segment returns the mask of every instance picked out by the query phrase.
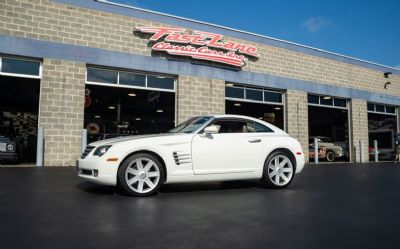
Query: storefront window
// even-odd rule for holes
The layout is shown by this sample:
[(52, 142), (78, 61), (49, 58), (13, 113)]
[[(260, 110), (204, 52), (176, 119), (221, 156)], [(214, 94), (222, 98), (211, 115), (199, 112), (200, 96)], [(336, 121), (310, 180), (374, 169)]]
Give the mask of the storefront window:
[(154, 88), (170, 89), (173, 90), (174, 88), (174, 78), (161, 76), (156, 76), (148, 75), (147, 78), (147, 87)]
[(40, 76), (40, 61), (27, 60), (14, 58), (2, 57), (1, 60), (1, 72), (11, 74), (31, 75), (32, 76)]
[(252, 100), (263, 101), (263, 92), (259, 90), (247, 89), (246, 92), (246, 98)]
[(136, 74), (132, 73), (120, 72), (119, 75), (119, 83), (125, 85), (136, 86), (145, 87), (146, 85), (146, 75)]
[(94, 68), (88, 68), (87, 71), (87, 81), (89, 82), (104, 83), (117, 84), (117, 81), (118, 75), (116, 71), (106, 70)]
[(242, 88), (230, 87), (226, 87), (226, 97), (235, 98), (243, 99), (244, 97), (244, 89)]

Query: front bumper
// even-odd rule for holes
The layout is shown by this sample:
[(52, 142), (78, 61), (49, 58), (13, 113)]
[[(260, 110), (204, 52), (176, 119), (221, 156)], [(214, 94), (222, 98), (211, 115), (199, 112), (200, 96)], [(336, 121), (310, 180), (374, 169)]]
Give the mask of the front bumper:
[(120, 159), (114, 162), (109, 162), (105, 160), (110, 156), (105, 157), (88, 157), (84, 159), (79, 159), (77, 162), (77, 172), (79, 177), (86, 180), (96, 183), (104, 185), (113, 186), (117, 186), (117, 176), (118, 168), (120, 163)]
[(0, 161), (17, 161), (18, 159), (18, 154), (15, 152), (0, 152)]
[(297, 155), (295, 156), (296, 160), (296, 172), (294, 173), (300, 173), (303, 169), (305, 165), (305, 160), (304, 153), (300, 154), (302, 155)]

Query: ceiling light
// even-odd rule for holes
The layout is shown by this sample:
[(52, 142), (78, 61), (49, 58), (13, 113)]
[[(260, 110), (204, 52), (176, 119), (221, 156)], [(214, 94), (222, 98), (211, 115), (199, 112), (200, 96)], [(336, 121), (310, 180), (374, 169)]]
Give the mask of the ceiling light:
[(113, 110), (115, 109), (115, 106), (109, 106), (108, 109)]
[(260, 120), (264, 119), (262, 118), (264, 117), (259, 117)]
[(140, 121), (141, 119), (142, 118), (138, 117), (134, 119), (137, 121)]
[(102, 117), (98, 115), (96, 115), (95, 114), (94, 118), (98, 119)]
[(279, 107), (275, 107), (274, 110), (281, 110), (283, 108)]
[(234, 86), (234, 84), (232, 83), (226, 83), (225, 85), (229, 87)]
[(239, 103), (234, 103), (234, 106), (240, 107), (242, 105)]
[(135, 97), (136, 95), (136, 93), (132, 92), (131, 92), (127, 94), (129, 95), (127, 96)]
[(332, 97), (330, 96), (324, 96), (323, 99), (326, 100), (332, 99)]
[(161, 109), (157, 109), (156, 112), (161, 113), (163, 113), (163, 110)]

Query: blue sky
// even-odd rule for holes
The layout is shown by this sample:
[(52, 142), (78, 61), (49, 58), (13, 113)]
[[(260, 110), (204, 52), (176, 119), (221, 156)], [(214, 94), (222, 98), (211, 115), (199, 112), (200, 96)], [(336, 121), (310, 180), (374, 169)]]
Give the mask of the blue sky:
[(116, 2), (189, 18), (221, 25), (269, 36), (290, 41), (386, 65), (400, 68), (400, 0), (384, 0), (374, 1), (366, 0), (318, 1), (304, 0), (300, 1), (290, 0), (244, 0), (240, 1), (236, 0), (229, 1), (207, 0), (197, 1), (187, 0), (109, 0)]

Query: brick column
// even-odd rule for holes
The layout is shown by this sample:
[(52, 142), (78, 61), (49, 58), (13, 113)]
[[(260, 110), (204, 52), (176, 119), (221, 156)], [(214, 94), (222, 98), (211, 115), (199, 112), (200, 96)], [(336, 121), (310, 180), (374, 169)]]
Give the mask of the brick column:
[(361, 162), (360, 158), (360, 154), (359, 141), (361, 140), (363, 144), (364, 157), (362, 162), (369, 162), (369, 153), (368, 148), (369, 144), (368, 131), (368, 123), (367, 102), (364, 100), (356, 99), (352, 99), (350, 108), (351, 120), (351, 125), (352, 137), (351, 135), (352, 146), (350, 145), (352, 149), (353, 154), (352, 155), (352, 162)]
[(194, 116), (216, 114), (225, 114), (225, 82), (222, 80), (188, 76), (179, 76), (177, 90), (177, 118), (178, 124)]
[(310, 160), (308, 156), (309, 149), (309, 145), (308, 141), (309, 137), (308, 130), (309, 130), (308, 123), (308, 106), (307, 93), (299, 91), (292, 90), (288, 90), (286, 94), (286, 131), (300, 142), (305, 155), (306, 161)]
[(42, 75), (39, 114), (39, 127), (44, 127), (45, 141), (45, 153), (44, 160), (45, 166), (73, 166), (81, 151), (81, 132), (83, 128), (84, 108), (85, 70), (85, 64), (68, 61), (48, 59), (44, 59)]

